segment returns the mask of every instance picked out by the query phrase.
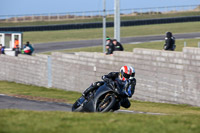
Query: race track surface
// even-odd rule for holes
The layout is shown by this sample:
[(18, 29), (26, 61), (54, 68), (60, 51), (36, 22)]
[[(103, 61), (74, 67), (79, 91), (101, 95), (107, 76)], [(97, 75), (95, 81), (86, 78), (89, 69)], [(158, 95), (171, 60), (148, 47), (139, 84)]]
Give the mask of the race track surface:
[(51, 102), (47, 102), (31, 100), (20, 98), (13, 97), (4, 95), (0, 95), (0, 109), (16, 109), (27, 110), (44, 111), (71, 111), (71, 105), (69, 104), (61, 103)]
[[(76, 48), (86, 47), (97, 46), (101, 46), (102, 44), (102, 39), (99, 39), (95, 40), (85, 40), (77, 41), (59, 42), (54, 42), (46, 43), (34, 44), (35, 52), (36, 53), (46, 52), (51, 51), (60, 50)], [(152, 36), (147, 36), (129, 37), (121, 38), (121, 43), (124, 44), (131, 44), (144, 42), (159, 41), (163, 41), (165, 37), (165, 35), (156, 35)], [(200, 36), (200, 32), (196, 32), (198, 33), (192, 33), (176, 34), (172, 35), (177, 39), (184, 39), (195, 38), (199, 38)]]
[[(73, 105), (64, 103), (48, 102), (31, 100), (20, 98), (9, 96), (3, 95), (5, 94), (0, 94), (0, 109), (16, 109), (25, 110), (42, 111), (64, 111), (71, 112), (71, 108), (72, 106)], [(138, 111), (122, 110), (117, 110), (119, 111), (115, 111), (115, 113), (124, 113), (141, 114), (159, 115), (165, 115), (160, 113), (142, 112)]]

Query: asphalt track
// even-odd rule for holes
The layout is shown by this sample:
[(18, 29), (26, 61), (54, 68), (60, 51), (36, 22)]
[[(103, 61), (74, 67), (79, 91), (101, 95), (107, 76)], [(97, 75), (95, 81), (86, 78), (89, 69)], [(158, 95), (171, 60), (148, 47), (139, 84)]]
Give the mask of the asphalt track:
[[(63, 103), (49, 102), (30, 100), (22, 98), (13, 97), (11, 96), (7, 96), (3, 94), (0, 94), (0, 109), (16, 109), (25, 110), (42, 111), (64, 111), (71, 112), (71, 108), (72, 106), (71, 104)], [(145, 112), (135, 111), (123, 110), (119, 110), (115, 112), (118, 113), (124, 113), (141, 114), (159, 115), (163, 115), (165, 114), (157, 113)]]
[[(98, 39), (96, 40), (81, 40), (77, 41), (59, 42), (54, 42), (46, 43), (34, 44), (35, 52), (36, 53), (46, 52), (51, 51), (61, 50), (68, 49), (77, 48), (86, 47), (97, 46), (101, 46), (102, 44), (102, 39)], [(155, 35), (153, 36), (145, 36), (131, 37), (127, 37), (121, 38), (121, 43), (124, 44), (135, 44), (143, 42), (161, 41), (163, 41), (165, 37), (165, 35)], [(197, 33), (188, 33), (174, 34), (173, 36), (177, 39), (183, 39), (196, 38), (200, 38), (200, 32), (195, 32)]]
[(69, 104), (64, 103), (48, 102), (44, 101), (46, 102), (41, 101), (29, 100), (27, 99), (14, 97), (8, 96), (1, 94), (0, 97), (0, 109), (18, 109), (27, 110), (44, 111), (71, 111), (71, 105)]

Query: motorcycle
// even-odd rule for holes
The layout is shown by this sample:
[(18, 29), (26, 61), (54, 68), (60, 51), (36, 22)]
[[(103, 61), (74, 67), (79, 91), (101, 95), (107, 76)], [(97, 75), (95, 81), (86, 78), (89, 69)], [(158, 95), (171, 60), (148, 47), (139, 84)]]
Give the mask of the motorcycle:
[(120, 102), (122, 97), (123, 97), (120, 92), (120, 87), (119, 82), (121, 81), (115, 81), (110, 82), (104, 82), (104, 84), (97, 89), (92, 92), (89, 93), (85, 99), (82, 95), (73, 105), (72, 108), (72, 112), (112, 112), (119, 109), (120, 107)]

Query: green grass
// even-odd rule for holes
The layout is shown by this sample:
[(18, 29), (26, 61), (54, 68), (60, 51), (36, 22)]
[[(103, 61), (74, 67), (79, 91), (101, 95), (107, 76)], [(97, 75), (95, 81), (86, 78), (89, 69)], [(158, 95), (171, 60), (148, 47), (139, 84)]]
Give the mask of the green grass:
[[(76, 133), (80, 132), (87, 133), (91, 133), (95, 132), (99, 133), (103, 132), (110, 133), (114, 132), (117, 133), (122, 132), (153, 133), (157, 132), (162, 133), (166, 133), (170, 132), (177, 133), (200, 133), (200, 127), (199, 123), (200, 119), (200, 108), (187, 105), (179, 105), (159, 103), (136, 101), (131, 101), (132, 105), (130, 109), (131, 110), (149, 112), (155, 112), (164, 113), (168, 115), (155, 115), (135, 114), (113, 113), (77, 113), (57, 111), (27, 111), (12, 109), (0, 109), (0, 132), (5, 133), (30, 133), (34, 132), (43, 133), (65, 132), (72, 133)], [(0, 81), (0, 94), (16, 94), (32, 96), (44, 97), (60, 99), (65, 99), (72, 104), (80, 95), (80, 93), (74, 92), (69, 92), (57, 89), (51, 88), (40, 87), (27, 85), (10, 82)]]
[(180, 115), (172, 116), (157, 116), (136, 114), (108, 113), (82, 113), (60, 112), (47, 111), (43, 112), (31, 111), (7, 110), (0, 110), (0, 132), (7, 133), (30, 133), (34, 132), (41, 133), (56, 133), (54, 132), (63, 133), (61, 132), (68, 133), (111, 133), (126, 133), (130, 132), (143, 133), (171, 133), (169, 132), (176, 133), (199, 133), (200, 129), (199, 121), (200, 119), (198, 115), (192, 115), (178, 116)]
[(10, 82), (0, 81), (0, 93), (3, 94), (9, 94), (7, 95), (14, 94), (23, 95), (39, 97), (52, 98), (65, 100), (69, 103), (73, 103), (81, 94), (77, 92), (60, 90), (54, 88), (50, 88), (40, 87), (28, 85), (13, 83), (15, 82)]
[[(21, 26), (44, 25), (64, 24), (81, 23), (99, 22), (102, 22), (102, 17), (98, 17), (100, 18), (89, 18), (85, 19), (81, 18), (82, 19), (77, 19), (77, 18), (73, 20), (74, 19), (55, 21), (44, 21), (26, 22), (0, 22), (0, 27), (17, 26)], [(178, 12), (174, 13), (160, 14), (142, 14), (135, 16), (121, 16), (121, 20), (123, 21), (132, 20), (138, 20), (145, 19), (160, 18), (177, 17), (193, 16), (200, 15), (200, 12), (195, 11), (192, 11), (188, 12)], [(114, 21), (114, 17), (107, 17), (107, 21)]]
[[(104, 31), (100, 28), (95, 28), (97, 29), (88, 29), (70, 30), (50, 31), (27, 32), (24, 32), (23, 37), (24, 44), (27, 41), (29, 41), (32, 43), (54, 42), (70, 41), (77, 40), (85, 40), (92, 39), (90, 40), (98, 39), (102, 38), (102, 31)], [(135, 26), (125, 27), (121, 27), (121, 37), (143, 36), (148, 35), (158, 35), (163, 34), (163, 37), (166, 32), (166, 31), (170, 31), (173, 33), (183, 33), (196, 32), (200, 32), (200, 26), (199, 22), (190, 22), (186, 23), (181, 23), (165, 24), (151, 25)], [(113, 38), (113, 33), (114, 29), (112, 28), (107, 28), (107, 35)]]
[[(148, 42), (136, 44), (123, 44), (124, 50), (124, 51), (131, 52), (132, 52), (134, 48), (139, 48), (154, 49), (161, 50), (163, 49), (164, 41), (163, 39), (163, 41), (159, 42), (161, 41), (155, 42)], [(184, 42), (188, 43), (187, 44), (187, 47), (198, 47), (198, 42), (200, 42), (200, 39), (185, 39), (183, 40), (176, 40), (176, 47), (175, 51), (182, 51), (182, 50), (184, 46)], [(103, 51), (102, 46), (97, 46), (95, 47), (90, 47), (80, 48), (70, 49), (58, 51), (59, 52), (68, 52), (66, 53), (75, 52), (82, 52), (80, 51), (89, 52), (101, 52)], [(51, 54), (51, 52), (47, 52), (44, 54)]]
[[(138, 48), (142, 48), (153, 49), (162, 50), (163, 48), (163, 44), (164, 46), (165, 41), (161, 41), (163, 42), (148, 42), (137, 44), (125, 44), (124, 47), (125, 51), (127, 51), (131, 52), (133, 50), (131, 49)], [(189, 47), (198, 47), (198, 42), (200, 42), (200, 39), (185, 39), (183, 40), (176, 40), (176, 47), (175, 51), (182, 51), (182, 50), (184, 46), (184, 42), (186, 42), (188, 48)]]

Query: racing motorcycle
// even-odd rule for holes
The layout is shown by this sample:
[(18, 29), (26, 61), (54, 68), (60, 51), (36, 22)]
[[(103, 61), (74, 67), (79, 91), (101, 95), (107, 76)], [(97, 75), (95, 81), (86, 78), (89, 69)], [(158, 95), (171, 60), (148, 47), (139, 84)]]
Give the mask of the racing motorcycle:
[(123, 96), (122, 94), (121, 96), (119, 84), (120, 81), (113, 81), (111, 82), (106, 82), (96, 90), (93, 90), (95, 91), (89, 93), (85, 99), (82, 95), (73, 105), (72, 108), (73, 113), (74, 112), (112, 112), (118, 110), (120, 107), (120, 102)]

